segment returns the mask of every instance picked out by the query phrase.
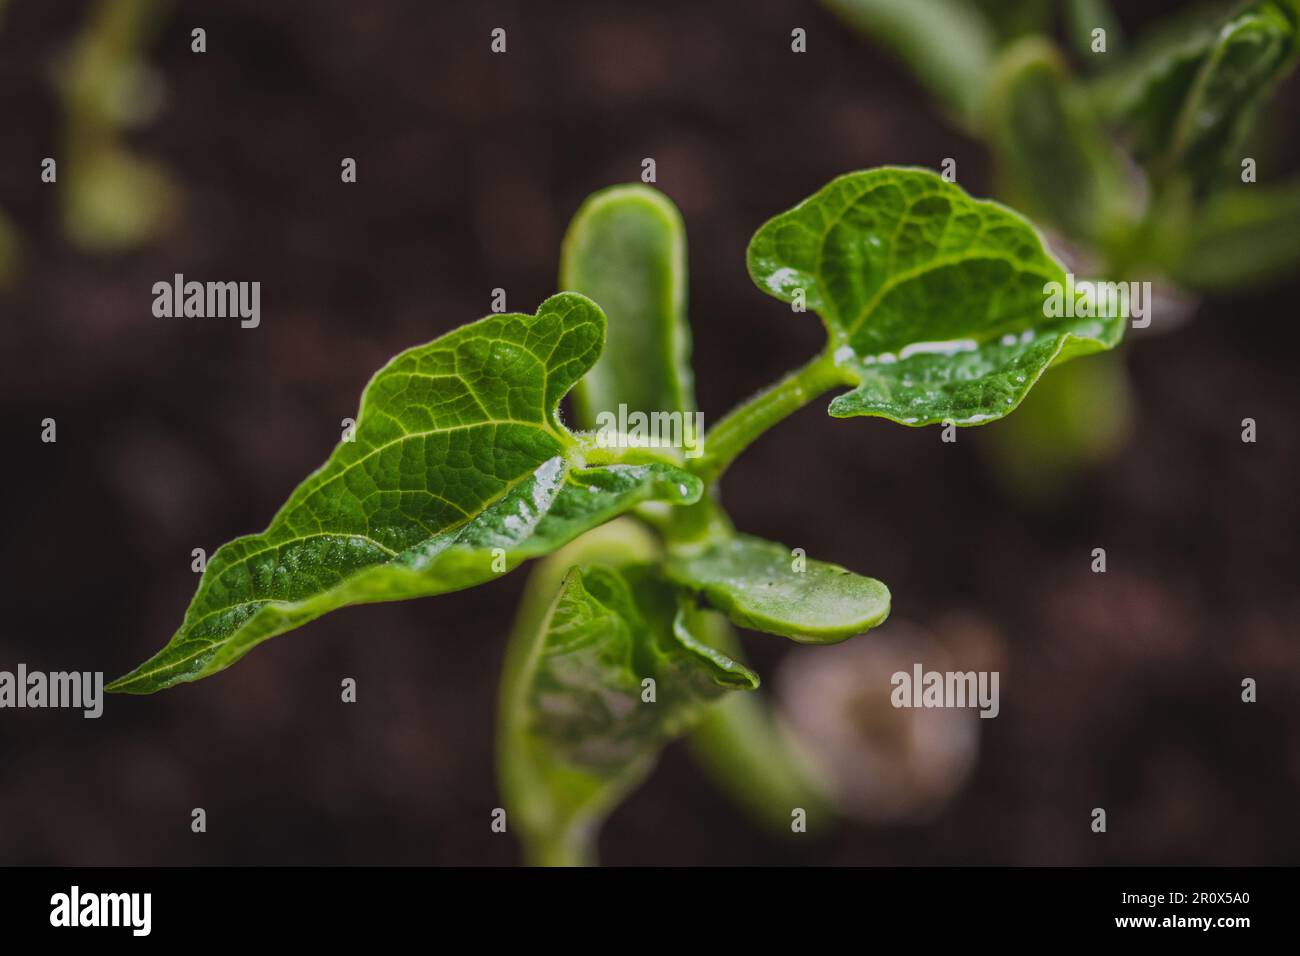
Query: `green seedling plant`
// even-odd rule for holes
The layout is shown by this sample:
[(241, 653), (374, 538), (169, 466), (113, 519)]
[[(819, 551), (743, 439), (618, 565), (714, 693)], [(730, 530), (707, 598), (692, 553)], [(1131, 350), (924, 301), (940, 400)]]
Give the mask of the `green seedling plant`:
[(147, 62), (145, 51), (162, 24), (163, 5), (157, 0), (106, 0), (93, 8), (67, 53), (57, 79), (64, 117), (59, 169), (69, 188), (62, 191), (64, 230), (71, 242), (91, 252), (113, 253), (137, 247), (159, 236), (177, 213), (181, 191), (162, 164), (136, 153), (127, 143), (128, 130), (150, 119), (161, 98), (161, 83)]
[[(718, 481), (745, 447), (783, 418), (831, 391), (833, 417), (878, 416), (911, 426), (985, 424), (1010, 414), (1050, 367), (1118, 343), (1124, 319), (1049, 317), (1044, 289), (1065, 275), (1030, 222), (1004, 205), (977, 200), (930, 170), (888, 167), (844, 175), (757, 230), (748, 249), (748, 271), (760, 291), (820, 317), (828, 340), (820, 353), (716, 422), (692, 450), (608, 428), (615, 409), (684, 417), (696, 412), (689, 356), (685, 230), (678, 211), (664, 195), (645, 185), (616, 186), (592, 196), (577, 213), (563, 242), (559, 291), (531, 313), (493, 314), (396, 356), (365, 387), (354, 433), (292, 494), (263, 533), (236, 539), (213, 553), (178, 631), (160, 651), (108, 688), (141, 695), (215, 675), (264, 642), (345, 605), (432, 596), (486, 583), (537, 557), (509, 643), (499, 705), (499, 769), (504, 817), (535, 864), (592, 863), (596, 833), (613, 807), (648, 775), (662, 746), (693, 729), (714, 773), (766, 820), (791, 820), (792, 800), (815, 795), (763, 710), (746, 703), (760, 679), (744, 662), (733, 627), (816, 645), (842, 641), (883, 623), (890, 610), (890, 593), (882, 582), (735, 529), (722, 504)], [(559, 403), (572, 390), (574, 423), (565, 423)]]
[[(161, 100), (161, 84), (146, 61), (145, 49), (161, 24), (159, 0), (107, 0), (92, 7), (79, 31), (59, 60), (55, 78), (63, 116), (61, 145), (56, 155), (43, 158), (39, 172), (42, 183), (65, 182), (68, 188), (60, 191), (63, 232), (74, 245), (89, 252), (109, 254), (125, 251), (159, 237), (174, 218), (181, 201), (181, 190), (161, 164), (136, 154), (125, 141), (130, 128), (149, 120)], [(20, 232), (0, 208), (0, 293), (15, 285), (22, 265)], [(0, 0), (0, 29), (3, 25), (9, 0)]]
[[(1300, 58), (1300, 0), (1250, 0), (1192, 5), (1128, 44), (1106, 0), (822, 0), (829, 9), (903, 60), (957, 128), (985, 144), (993, 160), (998, 195), (1050, 231), (1049, 241), (1069, 253), (1071, 268), (1083, 278), (1112, 281), (1151, 280), (1182, 314), (1201, 296), (1229, 294), (1291, 275), (1300, 261), (1300, 179), (1284, 177), (1269, 160), (1265, 124), (1271, 95)], [(1078, 466), (1107, 457), (1124, 438), (1130, 418), (1127, 378), (1119, 353), (1073, 365), (1050, 381), (1012, 422), (993, 433), (1000, 469), (1020, 490), (1051, 495)], [(1153, 332), (1170, 328), (1170, 313), (1150, 315)]]

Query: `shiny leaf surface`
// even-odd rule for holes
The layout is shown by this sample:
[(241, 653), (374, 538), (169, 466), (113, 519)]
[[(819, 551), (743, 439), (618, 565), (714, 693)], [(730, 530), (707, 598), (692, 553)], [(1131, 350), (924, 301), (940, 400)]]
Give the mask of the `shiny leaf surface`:
[(144, 694), (221, 671), (259, 643), (345, 605), (428, 596), (482, 583), (647, 500), (691, 503), (702, 493), (698, 480), (662, 463), (583, 467), (581, 444), (557, 420), (558, 401), (595, 361), (602, 344), (604, 319), (598, 307), (578, 294), (562, 294), (545, 301), (535, 315), (507, 314), (488, 317), (396, 357), (371, 380), (363, 395), (353, 441), (342, 442), (324, 466), (300, 485), (263, 533), (234, 540), (213, 553), (179, 631), (159, 654), (110, 686), (111, 690)]
[(599, 304), (607, 317), (606, 344), (600, 359), (574, 390), (574, 404), (580, 426), (594, 428), (598, 412), (616, 411), (621, 403), (636, 412), (691, 411), (695, 408), (690, 364), (690, 332), (686, 317), (686, 244), (684, 224), (675, 206), (662, 192), (634, 183), (602, 190), (586, 200), (571, 222), (562, 247), (560, 288), (584, 294)]
[(853, 573), (840, 566), (796, 556), (785, 546), (748, 535), (732, 535), (700, 549), (669, 556), (664, 565), (665, 573), (680, 586), (699, 593), (707, 603), (729, 617), (737, 625), (813, 644), (835, 643), (879, 625), (889, 614), (890, 594), (882, 582)]
[(910, 426), (945, 422), (973, 426), (1010, 413), (1048, 367), (1067, 358), (1112, 347), (1121, 337), (1124, 319), (1048, 317), (1048, 283), (1065, 283), (1065, 274), (1028, 221), (996, 202), (973, 200), (957, 186), (924, 169), (884, 168), (842, 176), (808, 199), (762, 226), (750, 242), (749, 272), (760, 289), (786, 302), (796, 302), (799, 296), (824, 319), (836, 365), (857, 389), (832, 400), (832, 416), (879, 415)]

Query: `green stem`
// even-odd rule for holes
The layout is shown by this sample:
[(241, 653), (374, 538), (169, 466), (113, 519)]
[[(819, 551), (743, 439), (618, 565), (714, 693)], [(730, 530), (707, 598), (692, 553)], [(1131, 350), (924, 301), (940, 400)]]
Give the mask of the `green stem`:
[(589, 841), (575, 838), (563, 827), (558, 835), (550, 834), (531, 843), (525, 842), (527, 864), (536, 867), (588, 867), (596, 865), (594, 850)]
[(724, 417), (705, 435), (703, 456), (686, 464), (690, 470), (706, 481), (715, 481), (742, 451), (769, 428), (832, 388), (850, 383), (844, 372), (836, 366), (830, 347), (801, 368), (759, 393)]
[(652, 521), (663, 537), (670, 551), (677, 552), (705, 547), (712, 541), (730, 536), (734, 530), (728, 515), (718, 502), (716, 488), (709, 487), (697, 503), (686, 506), (670, 506), (653, 515), (640, 512), (641, 516)]

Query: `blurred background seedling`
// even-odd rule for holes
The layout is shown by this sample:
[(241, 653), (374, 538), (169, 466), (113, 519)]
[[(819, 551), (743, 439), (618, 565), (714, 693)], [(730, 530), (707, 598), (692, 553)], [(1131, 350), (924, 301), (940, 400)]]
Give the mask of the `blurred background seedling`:
[[(1300, 179), (1281, 175), (1270, 160), (1270, 129), (1283, 119), (1268, 108), (1272, 92), (1294, 67), (1300, 47), (1300, 5), (1293, 0), (1271, 0), (1195, 5), (1136, 37), (1126, 37), (1106, 0), (823, 0), (846, 24), (893, 53), (908, 67), (956, 128), (983, 143), (993, 158), (997, 196), (1030, 214), (1075, 274), (1108, 281), (1153, 281), (1158, 301), (1148, 335), (1171, 331), (1196, 310), (1197, 299), (1257, 289), (1291, 274), (1300, 260)], [(1136, 409), (1121, 350), (1072, 364), (1046, 380), (1015, 417), (999, 424), (982, 450), (1009, 490), (1028, 501), (1046, 502), (1069, 491), (1086, 468), (1115, 454), (1130, 433)]]

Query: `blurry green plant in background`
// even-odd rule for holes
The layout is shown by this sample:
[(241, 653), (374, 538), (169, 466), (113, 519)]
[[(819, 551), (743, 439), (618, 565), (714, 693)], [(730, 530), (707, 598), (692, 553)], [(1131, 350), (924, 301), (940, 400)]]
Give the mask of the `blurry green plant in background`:
[[(1179, 323), (1200, 296), (1231, 294), (1287, 276), (1300, 260), (1300, 178), (1278, 180), (1267, 158), (1267, 103), (1280, 80), (1294, 67), (1300, 47), (1300, 1), (1265, 0), (1197, 6), (1179, 13), (1130, 44), (1105, 0), (822, 0), (848, 24), (899, 55), (959, 130), (984, 142), (993, 154), (998, 194), (1048, 230), (1050, 243), (1082, 278), (1154, 281), (1158, 297), (1151, 331), (1164, 331)], [(1081, 467), (1114, 453), (1130, 429), (1132, 398), (1121, 352), (1073, 363), (1048, 379), (1019, 414), (992, 431), (993, 464), (1014, 489), (1039, 500), (1062, 492)], [(1069, 51), (1054, 37), (1059, 28)]]
[(57, 77), (64, 114), (60, 175), (66, 175), (67, 188), (62, 191), (64, 228), (69, 240), (88, 251), (109, 253), (134, 247), (158, 235), (177, 214), (179, 190), (161, 164), (138, 155), (125, 144), (124, 133), (155, 118), (163, 101), (163, 83), (159, 74), (147, 64), (144, 52), (160, 24), (160, 0), (102, 0), (94, 6)]

